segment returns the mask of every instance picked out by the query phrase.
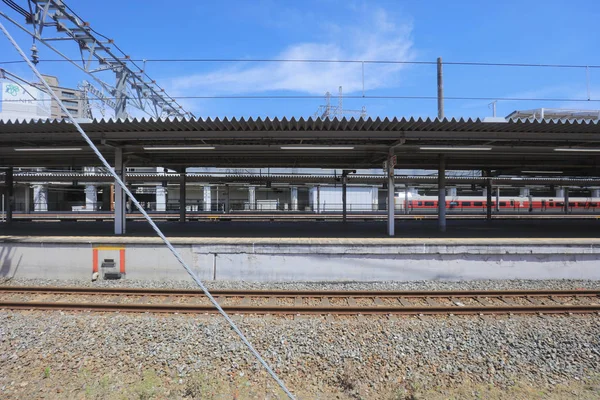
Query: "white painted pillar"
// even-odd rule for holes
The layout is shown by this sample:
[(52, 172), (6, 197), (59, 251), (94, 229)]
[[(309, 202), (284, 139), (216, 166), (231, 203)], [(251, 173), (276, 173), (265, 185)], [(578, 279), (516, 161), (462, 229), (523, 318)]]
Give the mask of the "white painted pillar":
[(564, 188), (556, 188), (555, 192), (555, 196), (559, 198), (563, 198), (565, 194)]
[(600, 197), (600, 189), (592, 189), (591, 193), (591, 197), (597, 198)]
[(388, 199), (387, 203), (388, 209), (388, 236), (395, 236), (395, 203), (394, 199), (395, 193), (395, 166), (393, 163), (393, 152), (391, 149), (388, 156), (387, 164), (388, 186)]
[(291, 210), (294, 211), (298, 211), (298, 188), (296, 187), (292, 187), (290, 188), (291, 206)]
[(256, 193), (255, 189), (257, 189), (253, 186), (249, 186), (248, 189), (248, 197), (249, 209), (251, 210), (255, 210), (256, 208)]
[(455, 187), (449, 187), (451, 188), (447, 188), (446, 192), (448, 197), (456, 197), (457, 195), (457, 188)]
[(48, 189), (47, 184), (37, 184), (33, 186), (33, 192), (34, 212), (48, 212)]
[(203, 187), (203, 211), (208, 212), (212, 211), (211, 208), (212, 202), (211, 191), (211, 187), (207, 185)]
[(160, 211), (164, 212), (166, 211), (167, 201), (167, 188), (162, 186), (163, 185), (160, 185), (156, 186), (156, 211)]
[(85, 206), (86, 211), (97, 211), (97, 189), (96, 185), (86, 185), (85, 188), (85, 199), (86, 203)]
[[(114, 231), (116, 235), (126, 234), (126, 218), (125, 193), (118, 183), (115, 180), (114, 187), (115, 198), (114, 217)], [(115, 171), (125, 184), (125, 166), (123, 162), (123, 153), (122, 148), (115, 148)]]
[(520, 191), (519, 197), (529, 197), (530, 195), (530, 188), (524, 187), (519, 189)]
[(446, 179), (445, 175), (446, 169), (446, 164), (445, 155), (441, 154), (439, 161), (438, 184), (438, 226), (440, 232), (446, 232), (446, 200), (445, 183)]

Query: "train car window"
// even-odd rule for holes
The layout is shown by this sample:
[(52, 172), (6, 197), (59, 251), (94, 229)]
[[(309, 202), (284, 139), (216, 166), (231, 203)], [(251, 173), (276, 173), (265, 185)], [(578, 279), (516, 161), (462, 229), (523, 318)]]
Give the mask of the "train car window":
[(434, 206), (434, 202), (428, 201), (427, 201), (423, 204), (426, 206)]
[(418, 206), (422, 206), (423, 204), (423, 202), (422, 201), (418, 201), (417, 204)]
[(500, 207), (505, 207), (506, 206), (506, 202), (500, 202)]
[(549, 205), (549, 207), (554, 207), (554, 203), (552, 202), (550, 202)]
[(576, 205), (576, 203), (572, 202), (570, 202), (568, 203), (569, 207), (575, 207)]
[(578, 205), (576, 206), (580, 207), (584, 207), (587, 205), (584, 203), (580, 202), (576, 204)]
[(510, 206), (514, 206), (514, 200), (511, 200), (510, 202)]
[(590, 207), (597, 207), (597, 203), (590, 203), (590, 205), (589, 203)]
[(564, 203), (562, 202), (557, 202), (556, 205), (556, 207), (563, 207), (564, 205)]
[(455, 207), (459, 205), (459, 203), (455, 201), (451, 201), (453, 202), (450, 202), (450, 206)]
[(474, 202), (474, 204), (473, 202), (474, 206), (483, 206), (483, 202)]
[(471, 202), (465, 201), (463, 201), (462, 204), (463, 208), (465, 206), (469, 207), (467, 206), (471, 206)]

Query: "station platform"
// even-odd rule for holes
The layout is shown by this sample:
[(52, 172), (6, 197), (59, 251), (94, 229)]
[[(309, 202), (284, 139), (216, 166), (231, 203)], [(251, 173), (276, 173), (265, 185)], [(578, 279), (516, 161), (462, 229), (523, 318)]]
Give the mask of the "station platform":
[[(577, 220), (458, 220), (448, 221), (446, 233), (439, 233), (436, 221), (397, 221), (395, 238), (386, 236), (384, 223), (380, 222), (227, 222), (163, 222), (158, 224), (191, 267), (205, 280), (290, 281), (376, 281), (514, 279), (600, 279), (600, 221), (587, 219)], [(119, 276), (123, 279), (172, 280), (189, 280), (188, 276), (146, 222), (129, 222), (127, 235), (113, 236), (111, 223), (97, 222), (26, 223), (16, 222), (9, 226), (0, 226), (0, 277), (44, 278), (49, 279), (90, 279), (95, 271), (101, 280), (106, 276)]]

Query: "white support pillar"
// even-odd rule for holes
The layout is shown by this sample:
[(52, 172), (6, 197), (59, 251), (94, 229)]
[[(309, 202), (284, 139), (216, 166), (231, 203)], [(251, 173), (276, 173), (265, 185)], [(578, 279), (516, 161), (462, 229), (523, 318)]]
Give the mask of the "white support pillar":
[(438, 226), (440, 232), (446, 232), (446, 200), (445, 183), (446, 179), (445, 175), (446, 169), (446, 162), (445, 155), (441, 154), (439, 160), (438, 185)]
[(519, 196), (522, 197), (529, 197), (530, 195), (530, 188), (524, 187), (522, 188), (520, 188), (520, 192)]
[(592, 189), (591, 193), (591, 197), (596, 198), (600, 197), (600, 189)]
[(566, 195), (565, 194), (564, 188), (556, 188), (555, 193), (555, 197), (562, 198)]
[(395, 203), (394, 199), (395, 191), (395, 166), (393, 162), (394, 155), (391, 149), (390, 150), (387, 161), (388, 188), (388, 199), (387, 203), (388, 209), (388, 236), (395, 236)]
[(249, 186), (248, 189), (248, 197), (249, 209), (251, 210), (255, 210), (256, 208), (256, 187), (254, 186)]
[(205, 212), (209, 212), (213, 210), (211, 209), (212, 205), (211, 188), (211, 187), (207, 185), (203, 187), (203, 209)]
[[(126, 234), (126, 220), (125, 193), (118, 183), (115, 181), (114, 187), (115, 195), (114, 218), (114, 231), (116, 235)], [(115, 171), (125, 184), (125, 166), (123, 162), (123, 152), (121, 148), (115, 148)]]
[(85, 188), (85, 199), (86, 203), (85, 206), (86, 211), (97, 211), (97, 189), (96, 185), (86, 185)]
[(37, 184), (33, 186), (33, 194), (34, 212), (48, 212), (48, 189), (47, 184)]
[(566, 187), (564, 189), (564, 213), (567, 214), (569, 213), (569, 189), (570, 188)]
[(296, 187), (292, 187), (290, 188), (291, 204), (291, 210), (294, 211), (298, 211), (298, 188)]
[(157, 185), (159, 186), (156, 186), (156, 211), (159, 211), (166, 212), (167, 208), (167, 188), (161, 185)]

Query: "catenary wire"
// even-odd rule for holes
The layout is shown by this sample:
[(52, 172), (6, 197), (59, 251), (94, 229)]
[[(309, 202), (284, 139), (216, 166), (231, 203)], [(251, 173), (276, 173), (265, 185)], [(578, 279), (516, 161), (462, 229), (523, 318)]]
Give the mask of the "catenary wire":
[[(258, 58), (254, 59), (228, 58), (153, 58), (136, 59), (130, 58), (121, 61), (134, 63), (136, 62), (177, 63), (181, 62), (190, 63), (326, 63), (385, 64), (427, 65), (437, 65), (437, 61), (418, 61), (396, 60), (370, 60), (348, 59), (278, 59)], [(588, 65), (582, 64), (531, 63), (517, 62), (513, 63), (491, 62), (448, 61), (447, 61), (443, 61), (442, 65), (473, 66), (504, 67), (557, 68), (600, 68), (600, 65), (592, 64)], [(40, 62), (66, 62), (62, 59), (40, 59)], [(0, 64), (9, 63), (25, 63), (21, 60), (0, 62)], [(117, 46), (115, 46), (125, 57), (127, 55)], [(92, 31), (98, 34), (94, 29)], [(95, 59), (94, 62), (100, 62)], [(99, 34), (105, 38), (106, 36)], [(135, 63), (134, 65), (139, 68)]]
[(48, 83), (44, 80), (42, 76), (9, 33), (0, 21), (0, 28), (4, 34), (27, 63), (37, 77), (57, 103), (61, 109), (67, 116), (69, 120), (76, 128), (83, 138), (94, 152), (102, 163), (125, 193), (131, 200), (178, 261), (202, 290), (207, 297), (257, 359), (291, 400), (295, 398), (276, 374), (270, 367), (248, 340), (235, 323), (223, 309), (214, 298), (198, 276), (187, 264), (147, 213), (135, 197), (88, 136), (55, 93), (51, 89)]
[[(205, 96), (200, 95), (196, 96), (172, 96), (176, 99), (192, 100), (195, 99), (213, 99), (217, 100), (222, 99), (257, 100), (281, 99), (285, 100), (322, 99), (323, 95), (207, 95)], [(500, 97), (493, 97), (445, 96), (443, 100), (496, 101), (535, 101), (558, 102), (600, 102), (600, 99), (574, 98), (538, 98)], [(437, 100), (437, 96), (388, 95), (344, 95), (344, 99), (400, 100)], [(116, 97), (105, 97), (104, 100), (116, 100)], [(3, 102), (20, 102), (20, 100), (3, 100)], [(29, 101), (48, 101), (43, 99), (33, 99)], [(88, 101), (104, 101), (101, 99), (88, 99)], [(64, 98), (60, 100), (71, 100), (68, 98)]]

